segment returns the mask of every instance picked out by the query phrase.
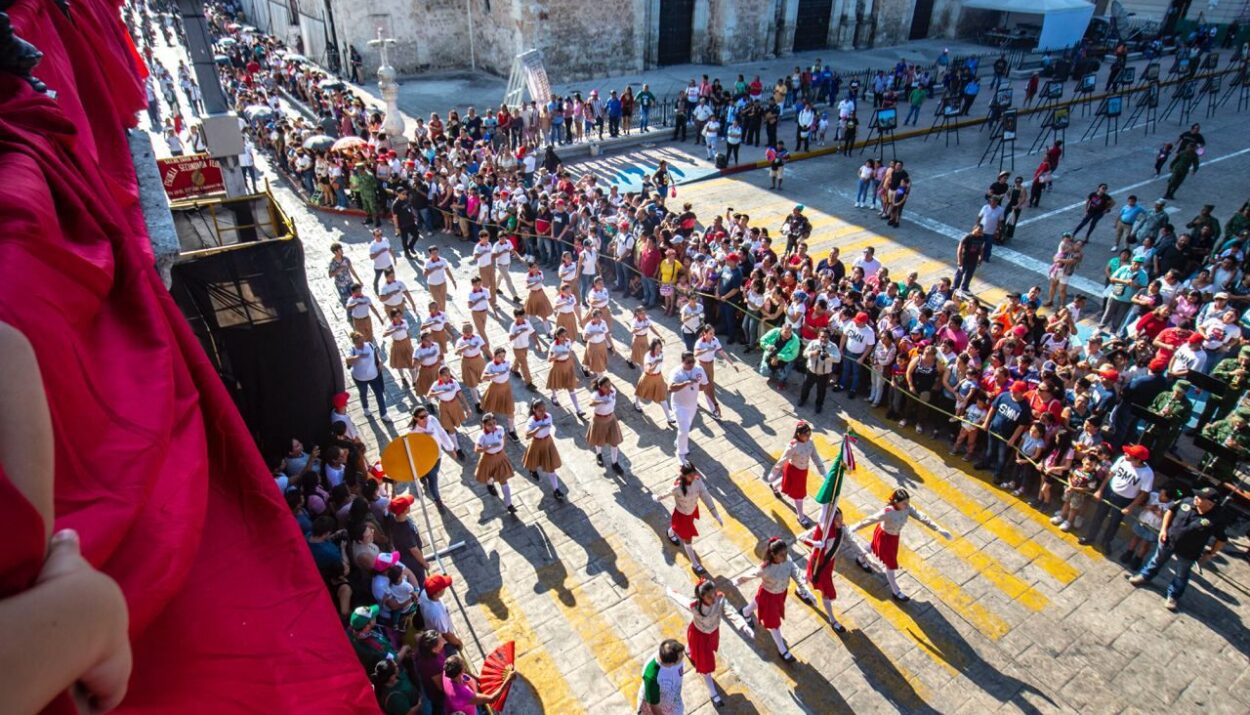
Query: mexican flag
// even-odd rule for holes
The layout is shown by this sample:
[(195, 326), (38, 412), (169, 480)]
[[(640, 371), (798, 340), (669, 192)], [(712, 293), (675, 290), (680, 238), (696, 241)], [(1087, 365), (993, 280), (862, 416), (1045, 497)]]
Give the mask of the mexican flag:
[(815, 496), (816, 502), (825, 505), (830, 505), (828, 510), (831, 514), (841, 493), (844, 477), (844, 472), (855, 470), (855, 462), (852, 445), (857, 439), (853, 433), (848, 431), (844, 435), (838, 455), (828, 470), (823, 483)]

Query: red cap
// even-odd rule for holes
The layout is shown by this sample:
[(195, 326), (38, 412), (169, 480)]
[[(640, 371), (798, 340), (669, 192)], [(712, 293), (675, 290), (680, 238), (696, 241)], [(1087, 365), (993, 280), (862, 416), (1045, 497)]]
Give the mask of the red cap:
[(1194, 332), (1187, 340), (1188, 344), (1192, 345), (1196, 345), (1200, 344), (1204, 341), (1204, 337), (1199, 332)]
[(870, 318), (866, 312), (858, 312), (854, 318), (854, 322), (860, 325), (868, 323)]
[(1148, 369), (1153, 372), (1161, 372), (1167, 369), (1168, 363), (1166, 359), (1155, 357), (1148, 365)]
[(1138, 444), (1134, 445), (1127, 445), (1122, 448), (1123, 453), (1130, 458), (1142, 461), (1148, 461), (1150, 457), (1150, 452), (1145, 446)]
[(337, 409), (343, 409), (346, 405), (350, 397), (349, 393), (344, 391), (336, 394), (332, 397), (332, 405)]
[(1013, 334), (1019, 337), (1024, 337), (1028, 332), (1028, 328), (1022, 325), (1017, 325), (1012, 330)]
[(726, 256), (726, 261), (738, 262), (741, 259), (737, 253), (731, 253)]
[(1013, 392), (1022, 392), (1028, 390), (1028, 385), (1025, 381), (1017, 380), (1010, 385), (1010, 390)]
[(1117, 381), (1119, 378), (1119, 374), (1117, 370), (1112, 368), (1107, 368), (1099, 371), (1098, 375), (1102, 378), (1111, 381)]
[(434, 178), (434, 173), (428, 171), (424, 173), (424, 178), (426, 179), (430, 179)]
[(394, 498), (389, 502), (388, 511), (392, 514), (398, 516), (406, 513), (414, 502), (415, 498), (412, 495), (406, 494)]
[(435, 574), (427, 577), (424, 582), (424, 587), (427, 593), (434, 594), (441, 592), (451, 586), (452, 582), (452, 577), (445, 574)]

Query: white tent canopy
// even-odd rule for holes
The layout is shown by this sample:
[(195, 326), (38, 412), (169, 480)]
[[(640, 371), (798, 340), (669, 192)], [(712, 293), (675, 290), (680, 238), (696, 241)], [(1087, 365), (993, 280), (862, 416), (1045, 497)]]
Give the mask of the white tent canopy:
[(1042, 28), (1037, 47), (1041, 49), (1058, 49), (1071, 47), (1079, 43), (1087, 28), (1094, 11), (1094, 5), (1086, 0), (963, 0), (962, 5), (968, 8), (991, 10), (1014, 14), (1042, 15)]

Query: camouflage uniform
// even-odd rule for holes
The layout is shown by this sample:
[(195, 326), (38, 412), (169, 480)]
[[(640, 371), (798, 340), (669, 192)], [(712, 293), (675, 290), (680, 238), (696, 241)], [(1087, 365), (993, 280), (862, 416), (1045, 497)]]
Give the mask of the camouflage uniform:
[(1242, 346), (1237, 357), (1226, 358), (1220, 361), (1211, 372), (1212, 377), (1226, 383), (1229, 387), (1213, 410), (1207, 410), (1206, 418), (1215, 418), (1226, 416), (1234, 410), (1238, 400), (1250, 384), (1250, 346)]
[(363, 210), (366, 214), (366, 224), (380, 225), (380, 217), (378, 209), (378, 182), (375, 176), (366, 168), (361, 168), (352, 174), (350, 181), (350, 187), (359, 199)]
[(1179, 437), (1184, 426), (1189, 420), (1193, 411), (1193, 405), (1186, 395), (1191, 386), (1187, 380), (1179, 380), (1174, 386), (1172, 391), (1159, 394), (1152, 402), (1149, 408), (1151, 412), (1169, 418), (1166, 423), (1147, 425), (1140, 442), (1149, 448), (1152, 454), (1162, 454), (1171, 448)]
[[(1212, 422), (1202, 429), (1203, 436), (1238, 453), (1242, 460), (1250, 455), (1250, 416), (1250, 410), (1241, 409), (1223, 420)], [(1202, 459), (1201, 468), (1221, 480), (1231, 480), (1237, 463), (1207, 453)]]

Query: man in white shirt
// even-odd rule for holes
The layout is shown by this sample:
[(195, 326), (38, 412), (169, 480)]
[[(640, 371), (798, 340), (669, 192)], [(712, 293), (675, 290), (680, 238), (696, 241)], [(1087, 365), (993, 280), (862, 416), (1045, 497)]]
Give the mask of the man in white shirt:
[(452, 576), (444, 574), (435, 574), (426, 577), (418, 599), (418, 603), (425, 629), (433, 630), (441, 634), (446, 642), (444, 651), (446, 655), (457, 654), (463, 647), (463, 643), (458, 636), (446, 605), (440, 600), (452, 583)]
[[(1106, 552), (1110, 552), (1113, 539), (1122, 520), (1146, 501), (1153, 487), (1154, 475), (1152, 469), (1147, 463), (1151, 455), (1147, 447), (1139, 444), (1131, 444), (1123, 447), (1124, 455), (1113, 463), (1104, 482), (1093, 495), (1097, 505), (1086, 535), (1079, 540), (1081, 544), (1095, 543)], [(1104, 533), (1101, 526), (1110, 517)], [(1100, 531), (1104, 535), (1099, 539)]]
[(982, 228), (986, 238), (984, 245), (981, 262), (989, 263), (992, 246), (1000, 229), (1005, 212), (1004, 208), (999, 205), (999, 200), (997, 196), (991, 196), (988, 203), (983, 206), (978, 213), (977, 222)]
[(854, 262), (852, 268), (857, 267), (862, 268), (865, 280), (872, 278), (880, 271), (882, 264), (875, 257), (875, 248), (870, 246), (864, 249), (862, 257), (858, 259)]
[(839, 384), (833, 389), (836, 392), (846, 389), (848, 398), (854, 399), (859, 388), (863, 368), (876, 342), (876, 336), (867, 313), (859, 312), (844, 330), (840, 347), (842, 355)]
[(395, 261), (389, 240), (383, 234), (382, 229), (375, 227), (372, 231), (372, 240), (368, 246), (369, 256), (372, 261), (375, 275), (373, 285), (375, 293), (379, 293), (379, 283), (384, 275), (386, 270), (394, 267)]
[(698, 397), (708, 383), (707, 375), (703, 368), (698, 366), (693, 352), (683, 352), (682, 357), (682, 364), (671, 372), (669, 381), (670, 403), (678, 424), (678, 430), (675, 442), (677, 455), (682, 464), (688, 464), (689, 444), (689, 435), (694, 419), (698, 412)]
[(695, 124), (696, 143), (704, 143), (703, 129), (705, 125), (714, 113), (713, 109), (705, 98), (701, 98), (692, 113)]

